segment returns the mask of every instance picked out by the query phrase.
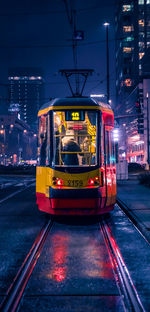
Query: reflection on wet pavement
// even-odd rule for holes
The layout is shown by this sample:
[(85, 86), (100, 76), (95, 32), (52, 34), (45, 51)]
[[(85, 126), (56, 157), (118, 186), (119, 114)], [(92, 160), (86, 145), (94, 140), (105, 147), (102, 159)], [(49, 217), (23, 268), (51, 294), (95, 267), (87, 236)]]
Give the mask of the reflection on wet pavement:
[[(104, 241), (99, 228), (98, 224), (77, 225), (61, 224), (55, 222), (54, 226), (48, 236), (41, 255), (34, 270), (28, 285), (22, 305), (21, 311), (32, 310), (29, 306), (28, 301), (32, 302), (32, 297), (36, 298), (33, 303), (35, 308), (35, 301), (36, 303), (36, 311), (40, 311), (41, 302), (46, 303), (46, 308), (51, 303), (50, 311), (54, 311), (58, 312), (63, 311), (67, 312), (78, 311), (122, 311), (122, 306), (118, 290), (115, 282), (110, 260)], [(49, 304), (47, 302), (47, 298), (49, 298)]]
[(67, 248), (69, 237), (64, 234), (66, 233), (61, 232), (58, 234), (54, 234), (52, 237), (52, 262), (53, 264), (52, 269), (48, 275), (47, 273), (47, 277), (50, 279), (53, 279), (54, 281), (59, 282), (63, 281), (66, 277), (67, 271), (66, 261), (67, 255)]

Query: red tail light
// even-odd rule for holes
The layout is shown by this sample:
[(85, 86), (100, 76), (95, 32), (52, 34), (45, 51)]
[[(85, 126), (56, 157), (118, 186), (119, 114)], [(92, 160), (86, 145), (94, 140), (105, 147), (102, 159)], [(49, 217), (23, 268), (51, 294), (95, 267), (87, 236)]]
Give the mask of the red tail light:
[(93, 186), (94, 184), (94, 179), (90, 179), (89, 178), (88, 183), (89, 186)]
[(63, 180), (61, 179), (57, 179), (56, 184), (58, 186), (62, 186), (63, 184)]

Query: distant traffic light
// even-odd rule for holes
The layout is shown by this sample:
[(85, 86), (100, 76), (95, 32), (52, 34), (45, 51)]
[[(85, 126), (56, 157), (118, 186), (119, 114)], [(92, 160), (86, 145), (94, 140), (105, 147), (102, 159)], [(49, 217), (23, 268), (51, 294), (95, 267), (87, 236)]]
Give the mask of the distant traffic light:
[(136, 111), (139, 115), (141, 112), (141, 106), (139, 102), (136, 102)]

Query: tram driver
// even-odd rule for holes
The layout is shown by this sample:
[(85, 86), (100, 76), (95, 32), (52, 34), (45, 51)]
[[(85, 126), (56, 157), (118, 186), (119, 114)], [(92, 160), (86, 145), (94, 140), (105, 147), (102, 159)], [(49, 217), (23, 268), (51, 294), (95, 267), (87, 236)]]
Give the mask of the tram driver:
[(64, 165), (73, 166), (77, 166), (79, 165), (78, 152), (80, 156), (82, 156), (81, 149), (79, 145), (75, 140), (74, 135), (74, 130), (73, 130), (69, 128), (66, 132), (66, 135), (63, 139), (63, 152), (62, 157), (64, 164)]

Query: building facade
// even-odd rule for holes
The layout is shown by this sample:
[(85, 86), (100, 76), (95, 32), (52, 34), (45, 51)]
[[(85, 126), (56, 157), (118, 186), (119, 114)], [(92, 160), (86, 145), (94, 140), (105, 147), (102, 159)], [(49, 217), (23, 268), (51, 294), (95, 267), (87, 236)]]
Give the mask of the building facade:
[[(129, 162), (133, 162), (146, 163), (147, 159), (146, 150), (146, 128), (147, 126), (144, 120), (147, 119), (146, 110), (145, 93), (146, 91), (144, 77), (145, 79), (145, 73), (143, 69), (143, 59), (150, 46), (150, 0), (138, 0), (134, 1), (130, 0), (118, 1), (115, 20), (116, 24), (116, 93), (117, 97), (116, 114), (119, 115), (125, 116), (125, 118), (120, 120), (120, 125), (122, 122), (125, 126), (126, 132), (126, 157)], [(146, 79), (148, 79), (147, 75)]]
[(126, 100), (128, 96), (137, 85), (139, 81), (139, 77), (141, 74), (141, 67), (142, 59), (144, 55), (147, 48), (150, 47), (150, 0), (135, 0), (137, 1), (129, 0), (118, 1), (117, 9), (115, 18), (116, 36), (116, 82), (117, 104), (117, 111), (126, 111)]
[(36, 129), (37, 119), (37, 113), (44, 100), (43, 79), (43, 74), (41, 70), (40, 69), (32, 68), (11, 68), (8, 73), (9, 87), (9, 105), (18, 104), (19, 104), (20, 110), (21, 119), (25, 121), (31, 127), (35, 129)]
[(36, 162), (37, 146), (37, 134), (33, 132), (29, 126), (23, 121), (18, 118), (17, 114), (11, 114), (7, 115), (0, 115), (0, 164), (3, 165), (15, 164), (17, 165), (21, 164), (25, 162), (32, 163), (32, 161)]

